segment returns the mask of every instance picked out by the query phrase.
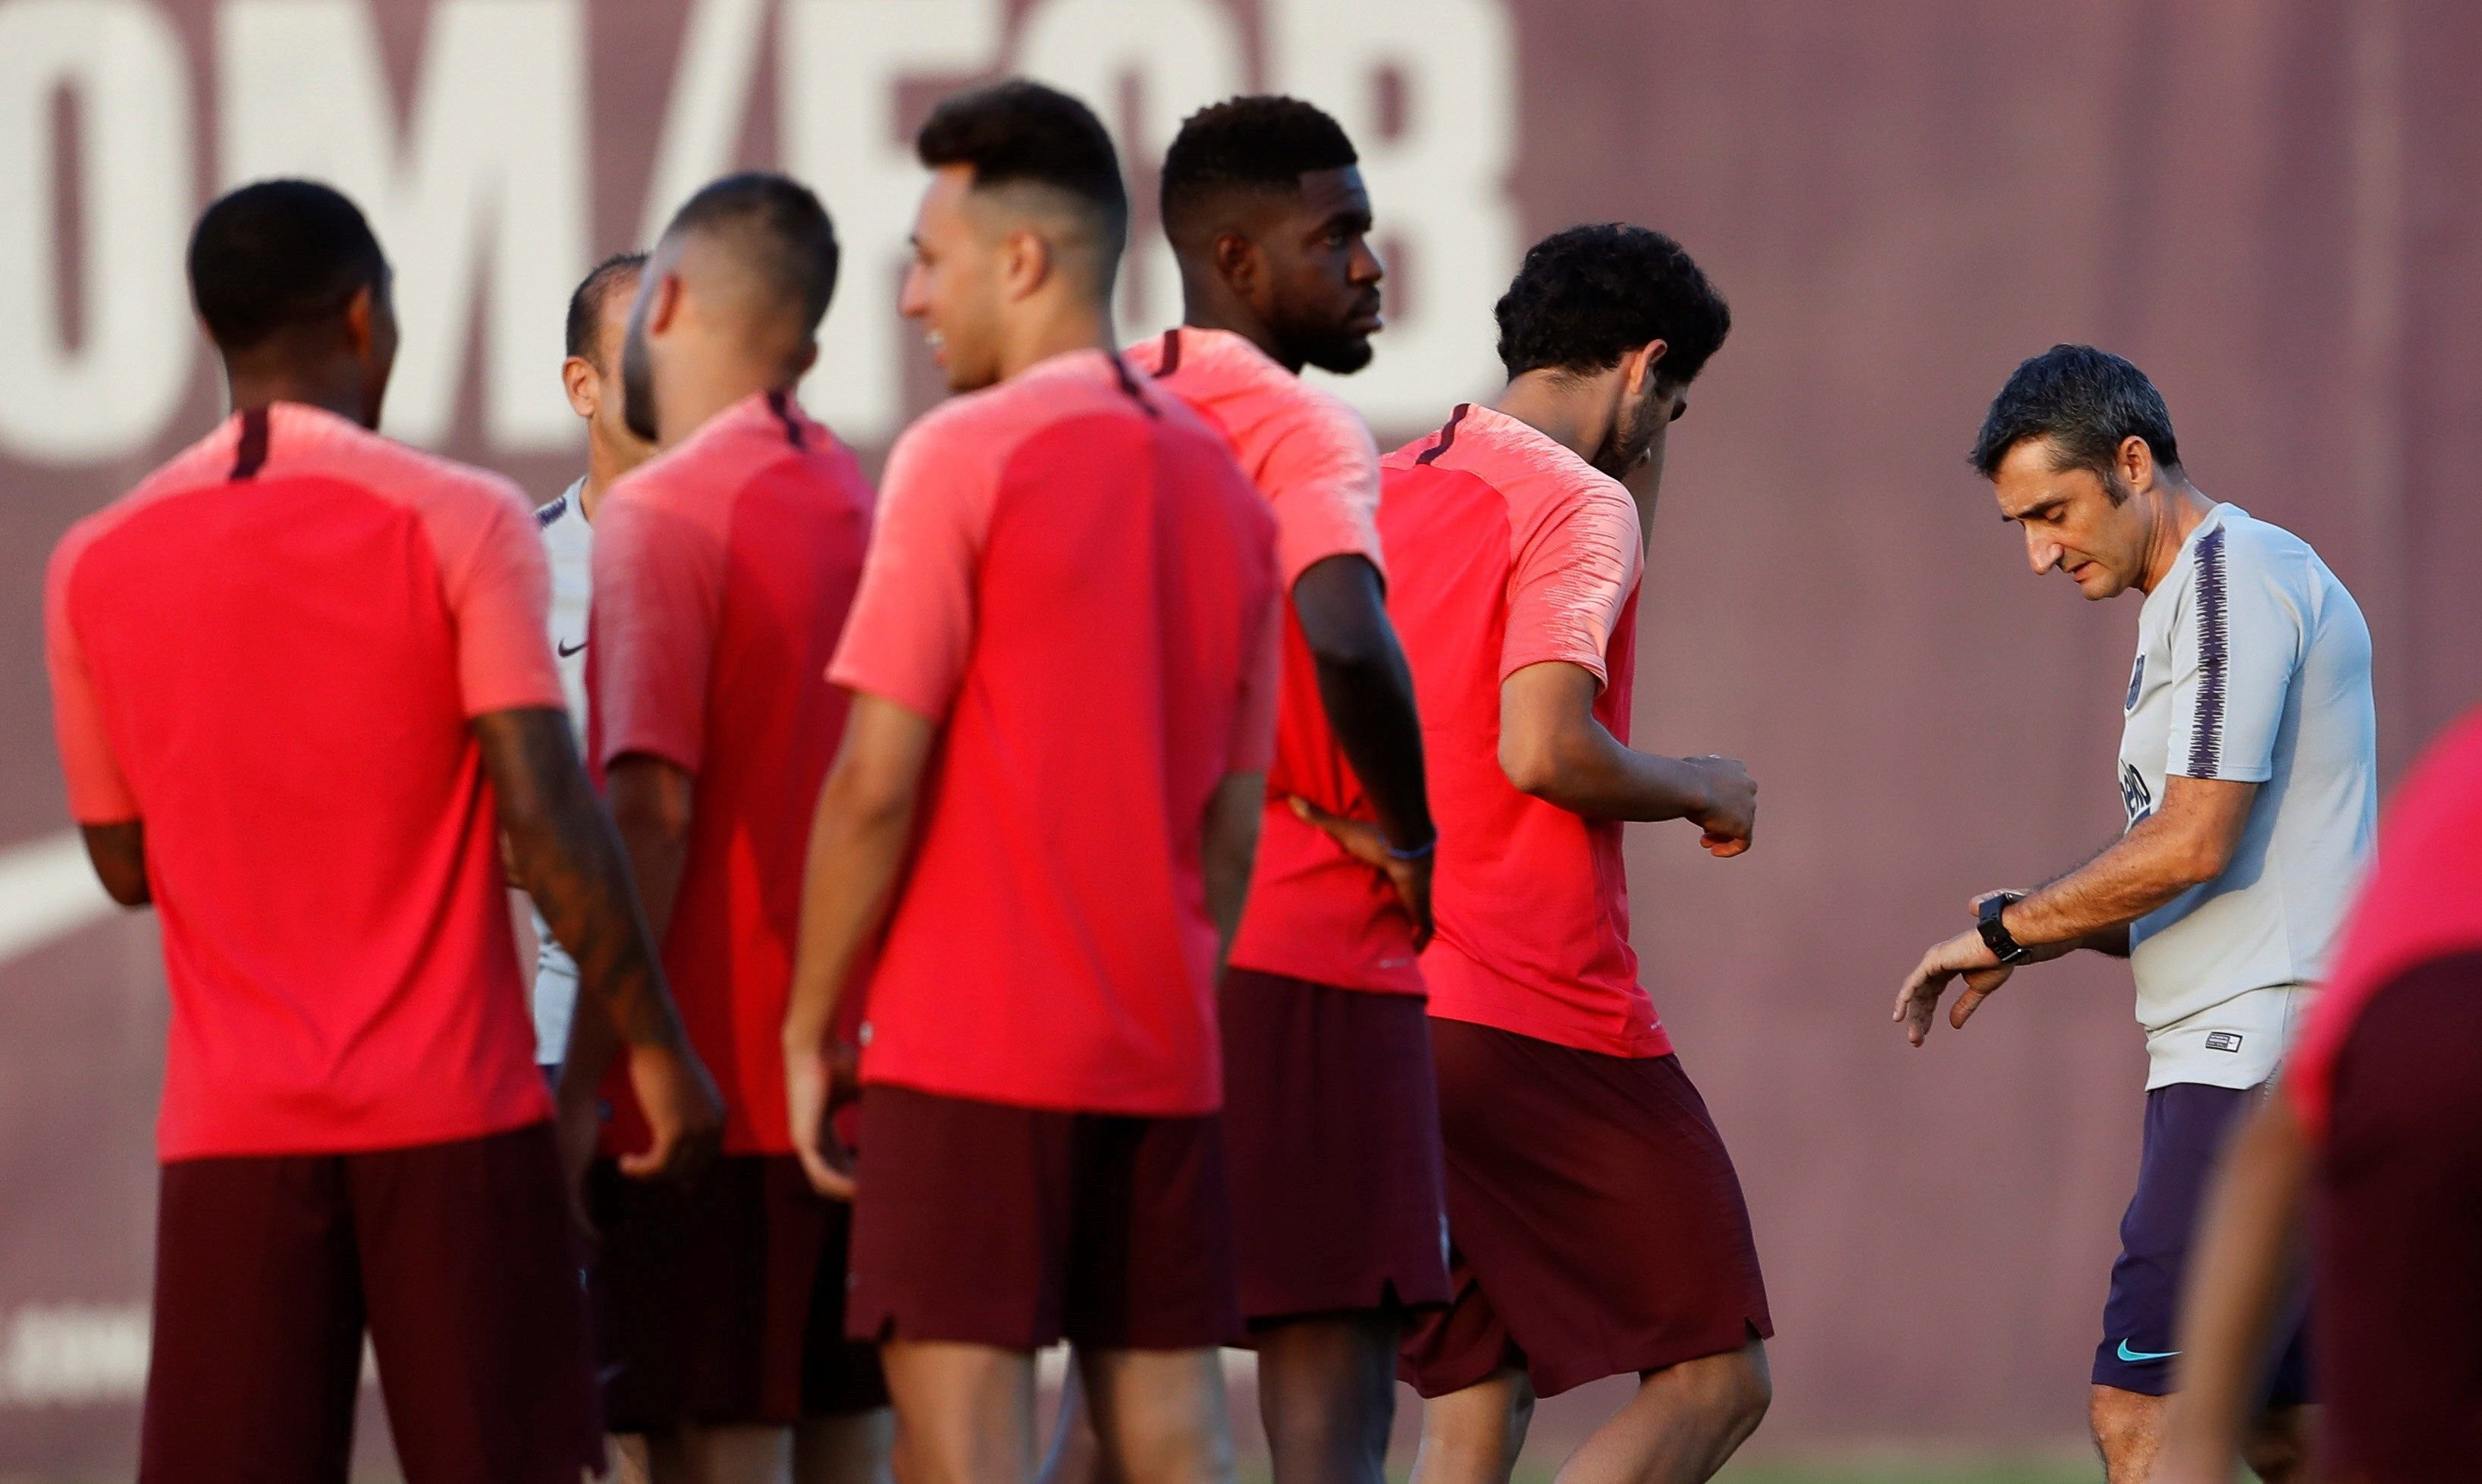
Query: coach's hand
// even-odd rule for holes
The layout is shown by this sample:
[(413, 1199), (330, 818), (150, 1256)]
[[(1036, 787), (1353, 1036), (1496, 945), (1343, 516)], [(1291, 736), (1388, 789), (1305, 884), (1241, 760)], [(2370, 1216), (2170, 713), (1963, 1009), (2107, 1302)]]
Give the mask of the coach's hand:
[(1435, 931), (1432, 902), (1436, 852), (1428, 851), (1410, 860), (1397, 854), (1382, 830), (1373, 823), (1335, 814), (1300, 796), (1288, 796), (1288, 805), (1297, 817), (1330, 835), (1348, 854), (1385, 873), (1413, 925), (1413, 946), (1416, 952), (1427, 946)]
[(790, 1133), (805, 1173), (816, 1193), (832, 1199), (851, 1201), (858, 1186), (852, 1173), (852, 1157), (834, 1132), (831, 1123), (838, 1078), (835, 1055), (826, 1048), (786, 1047), (785, 1070)]
[(1946, 941), (1930, 949), (1901, 988), (1891, 1019), (1906, 1025), (1909, 1042), (1917, 1047), (1924, 1043), (1940, 1001), (1951, 980), (1963, 976), (1967, 988), (1950, 1012), (1949, 1022), (1961, 1030), (1982, 1001), (2003, 985), (2014, 971), (2011, 967), (2000, 965), (1976, 930)]
[(1703, 776), (1707, 794), (1707, 804), (1687, 817), (1702, 830), (1701, 845), (1720, 860), (1745, 853), (1752, 843), (1758, 787), (1742, 760), (1714, 755), (1704, 755), (1682, 759)]
[(716, 1085), (696, 1054), (685, 1046), (657, 1042), (630, 1047), (627, 1052), (628, 1075), (640, 1108), (652, 1135), (647, 1150), (620, 1156), (619, 1167), (623, 1174), (636, 1179), (687, 1176), (704, 1165), (718, 1151), (726, 1120), (725, 1106)]

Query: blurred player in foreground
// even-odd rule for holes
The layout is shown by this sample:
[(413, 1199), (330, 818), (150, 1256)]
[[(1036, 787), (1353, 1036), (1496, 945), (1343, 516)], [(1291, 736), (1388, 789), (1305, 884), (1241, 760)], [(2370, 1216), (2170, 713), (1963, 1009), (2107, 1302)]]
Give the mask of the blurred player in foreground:
[[(782, 1032), (796, 1142), (822, 1190), (858, 1190), (850, 1302), (853, 1334), (880, 1339), (899, 1419), (899, 1466), (911, 1480), (1023, 1480), (1035, 1468), (1035, 1352), (1065, 1337), (1073, 1345), (1107, 1471), (1132, 1480), (1228, 1479), (1231, 1455), (1217, 1346), (1238, 1335), (1221, 1133), (1215, 980), (1242, 910), (1273, 735), (1278, 610), (1274, 520), (1213, 431), (1113, 353), (1109, 304), (1128, 212), (1114, 148), (1093, 112), (1064, 93), (1020, 81), (948, 99), (922, 127), (916, 152), (934, 175), (918, 210), (902, 310), (925, 326), (956, 398), (913, 424), (891, 450), (870, 562), (831, 676), (855, 694), (845, 743), (817, 804), (794, 1001)], [(831, 1017), (883, 922), (885, 941), (869, 984), (858, 1172), (850, 1178), (825, 1122)]]
[(1756, 787), (1737, 760), (1654, 756), (1628, 747), (1638, 593), (1670, 424), (1685, 411), (1689, 386), (1729, 330), (1727, 305), (1677, 242), (1642, 227), (1609, 225), (1570, 228), (1534, 246), (1496, 310), (1509, 384), (1494, 404), (1459, 406), (1441, 429), (1386, 457), (1380, 528), (1394, 580), (1389, 600), (1416, 678), (1439, 832), (1436, 940), (1424, 958), (1445, 1147), (1455, 1295), (1450, 1309), (1424, 1318), (1405, 1348), (1404, 1375), (1428, 1401), (1414, 1476), (1422, 1484), (1506, 1480), (1521, 1448), (1534, 1399), (1613, 1374), (1637, 1373), (1640, 1391), (1566, 1462), (1563, 1480), (1705, 1480), (1756, 1428), (1772, 1397), (1762, 1343), (1772, 1328), (1746, 1210), (1731, 1161), (1640, 984), (1628, 932), (1623, 822), (1688, 819), (1719, 858), (1748, 849)]
[(545, 632), (546, 568), (525, 501), (506, 481), (395, 444), (373, 434), (397, 343), (386, 261), (357, 209), (324, 185), (277, 180), (241, 188), (208, 207), (190, 244), (197, 310), (223, 358), (234, 414), (122, 500), (73, 527), (52, 562), (47, 628), (62, 757), (98, 875), (122, 904), (159, 903), (172, 1006), (164, 1104), (155, 1301), (140, 1475), (150, 1482), (346, 1478), (366, 1326), (401, 1462), (413, 1484), (481, 1479), (572, 1484), (602, 1456), (569, 1211), (514, 949), (498, 839), (583, 972), (593, 1020), (618, 1032), (653, 1137), (632, 1173), (677, 1173), (697, 1163), (722, 1118), (715, 1092), (683, 1036), (639, 913), (620, 846), (578, 764)]
[[(1992, 405), (1970, 458), (1994, 487), (2001, 518), (2020, 525), (2035, 572), (2063, 571), (2091, 601), (2141, 591), (2139, 648), (2126, 690), (2119, 769), (2127, 831), (2091, 861), (2035, 890), (1977, 894), (1977, 927), (1932, 947), (1901, 988), (1893, 1016), (1921, 1046), (1948, 983), (1967, 979), (1949, 1020), (1959, 1028), (2018, 967), (2085, 948), (2130, 958), (2151, 1063), (2140, 1180), (2126, 1216), (2093, 1373), (2090, 1422), (2112, 1484), (2139, 1484), (2151, 1475), (2181, 1342), (2175, 1331), (2178, 1289), (2207, 1173), (2236, 1119), (2260, 1097), (2306, 1010), (2371, 841), (2377, 786), (2369, 633), (2349, 592), (2297, 536), (2206, 498), (2188, 481), (2161, 395), (2130, 362), (2087, 347), (2062, 345), (2021, 363)], [(2266, 1480), (2306, 1478), (2310, 1391), (2297, 1323), (2265, 1388), (2247, 1457)]]
[[(576, 288), (568, 306), (562, 377), (568, 400), (588, 429), (588, 469), (562, 493), (535, 511), (550, 570), (550, 634), (574, 733), (583, 754), (588, 711), (586, 658), (592, 588), (593, 522), (611, 485), (652, 453), (652, 445), (628, 429), (623, 412), (620, 361), (627, 322), (646, 254), (622, 252), (595, 266)], [(538, 953), (532, 991), (538, 1059), (553, 1076), (567, 1047), (577, 990), (576, 966), (537, 913), (534, 922)]]
[(2323, 1399), (2319, 1444), (2321, 1476), (2344, 1484), (2414, 1484), (2482, 1478), (2482, 716), (2469, 716), (2433, 747), (2390, 804), (2370, 879), (2358, 898), (2333, 970), (2284, 1072), (2280, 1090), (2235, 1137), (2200, 1229), (2195, 1274), (2182, 1307), (2181, 1388), (2154, 1484), (2223, 1484), (2230, 1479), (2291, 1269), (2291, 1243), (2307, 1207), (2313, 1277), (2310, 1331)]
[[(1408, 1310), (1448, 1299), (1437, 1103), (1417, 953), (1429, 937), (1433, 832), (1410, 675), (1386, 610), (1378, 530), (1379, 454), (1358, 413), (1299, 377), (1305, 364), (1348, 373), (1367, 364), (1379, 317), (1382, 266), (1366, 243), (1372, 215), (1352, 145), (1331, 117), (1299, 99), (1237, 97), (1191, 117), (1172, 145), (1162, 173), (1163, 218), (1184, 276), (1185, 324), (1131, 348), (1127, 358), (1222, 431), (1278, 519), (1280, 570), (1289, 592), (1279, 729), (1249, 898), (1220, 995), (1226, 1097), (1224, 1122), (1242, 1310), (1257, 1358), (1257, 1396), (1278, 1481), (1381, 1481), (1394, 1405), (1396, 1350)], [(1091, 1433), (1077, 1414), (1054, 1453), (1053, 1477), (1089, 1472)]]
[[(843, 1337), (848, 1206), (811, 1190), (787, 1136), (780, 1033), (790, 983), (809, 812), (844, 728), (848, 701), (825, 676), (861, 570), (872, 494), (852, 454), (794, 400), (834, 285), (839, 252), (828, 215), (810, 191), (780, 175), (747, 173), (710, 183), (681, 207), (649, 256), (629, 320), (623, 358), (627, 422), (662, 451), (614, 487), (600, 513), (589, 665), (594, 749), (691, 1038), (721, 1076), (728, 1114), (722, 1159), (689, 1184), (648, 1188), (597, 1166), (590, 1205), (602, 1235), (593, 1274), (612, 1427), (644, 1436), (657, 1484), (773, 1484), (791, 1459), (797, 1484), (869, 1480), (885, 1471), (886, 1400), (875, 1352)], [(611, 1086), (607, 1156), (633, 1142), (625, 1088)], [(568, 1118), (592, 1126), (595, 1087), (564, 1082)]]

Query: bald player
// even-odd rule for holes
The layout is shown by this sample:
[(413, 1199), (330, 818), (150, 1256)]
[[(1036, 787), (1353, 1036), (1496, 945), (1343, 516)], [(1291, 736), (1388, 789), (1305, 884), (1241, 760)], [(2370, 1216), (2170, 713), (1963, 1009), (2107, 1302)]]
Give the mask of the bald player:
[[(882, 1341), (909, 1480), (1020, 1480), (1034, 1471), (1034, 1353), (1065, 1338), (1074, 1348), (1107, 1469), (1134, 1480), (1228, 1479), (1232, 1466), (1217, 1346), (1239, 1334), (1221, 1139), (1215, 979), (1246, 895), (1273, 731), (1278, 589), (1275, 521), (1213, 430), (1113, 352), (1109, 301), (1126, 224), (1126, 198), (1110, 138), (1084, 104), (1045, 87), (1016, 81), (947, 100), (923, 126), (916, 151), (933, 175), (918, 211), (902, 308), (928, 329), (955, 399), (911, 427), (888, 456), (880, 528), (832, 677), (856, 696), (844, 748), (817, 804), (794, 998), (783, 1040), (795, 1136), (821, 1189), (856, 1192), (851, 1333)], [(858, 1172), (849, 1174), (825, 1118), (834, 1015), (885, 925), (864, 1031)]]
[[(835, 282), (838, 252), (829, 217), (811, 192), (780, 174), (749, 173), (714, 181), (680, 208), (644, 268), (623, 351), (626, 418), (660, 453), (614, 486), (599, 515), (589, 659), (590, 738), (693, 1040), (718, 1070), (727, 1109), (723, 1158), (688, 1189), (646, 1190), (598, 1168), (592, 1206), (604, 1235), (594, 1273), (614, 1429), (642, 1435), (657, 1483), (757, 1484), (792, 1473), (802, 1484), (868, 1479), (883, 1471), (888, 1419), (875, 1353), (843, 1338), (847, 1207), (809, 1189), (787, 1138), (779, 1035), (789, 983), (807, 814), (845, 725), (846, 700), (824, 674), (860, 573), (872, 495), (852, 454), (794, 400)], [(629, 1145), (634, 1115), (623, 1088), (605, 1086), (617, 1115), (603, 1141), (607, 1154)], [(594, 1087), (565, 1083), (566, 1100), (591, 1108)]]

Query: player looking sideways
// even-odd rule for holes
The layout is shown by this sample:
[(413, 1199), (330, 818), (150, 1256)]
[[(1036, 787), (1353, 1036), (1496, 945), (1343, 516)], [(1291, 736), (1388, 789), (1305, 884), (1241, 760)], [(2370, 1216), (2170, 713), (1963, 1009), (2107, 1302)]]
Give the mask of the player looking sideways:
[(2200, 1225), (2196, 1277), (2183, 1298), (2181, 1380), (2154, 1484), (2222, 1484), (2231, 1478), (2305, 1207), (2312, 1239), (2311, 1336), (2323, 1397), (2318, 1437), (2321, 1476), (2344, 1484), (2414, 1484), (2482, 1477), (2482, 715), (2469, 715), (2432, 747), (2388, 806), (2372, 870), (2341, 937), (2335, 967), (2283, 1072), (2280, 1088), (2235, 1135)]
[[(2125, 1219), (2093, 1374), (2089, 1421), (2112, 1484), (2150, 1478), (2181, 1342), (2175, 1330), (2178, 1288), (2207, 1172), (2231, 1126), (2275, 1072), (2319, 977), (2372, 837), (2376, 770), (2369, 632), (2350, 594), (2298, 537), (2203, 495), (2185, 474), (2164, 400), (2138, 367), (2089, 346), (2060, 345), (2020, 364), (1992, 405), (1969, 459), (1993, 483), (2001, 518), (2020, 525), (2034, 572), (2063, 571), (2094, 602), (2136, 589), (2145, 596), (2118, 759), (2126, 832), (2089, 862), (2030, 892), (1984, 892), (1970, 902), (1978, 926), (1932, 947), (1901, 988), (1893, 1016), (1923, 1045), (1944, 989), (1961, 975), (1967, 985), (1948, 1019), (1959, 1029), (2016, 968), (2085, 948), (2130, 958), (2150, 1059), (2142, 1165)], [(2307, 1478), (2309, 1388), (2297, 1323), (2261, 1397), (2247, 1458), (2266, 1480)]]
[(358, 210), (329, 187), (287, 179), (245, 186), (208, 206), (189, 245), (194, 302), (224, 361), (233, 414), (121, 500), (74, 526), (53, 556), (47, 598), (48, 655), (69, 799), (105, 888), (123, 905), (158, 904), (172, 1004), (159, 1147), (163, 1158), (151, 1352), (139, 1476), (150, 1482), (345, 1478), (365, 1326), (408, 1479), (573, 1482), (601, 1459), (578, 1263), (513, 941), (498, 838), (579, 966), (598, 1021), (616, 1027), (654, 1135), (633, 1171), (692, 1167), (722, 1121), (715, 1093), (684, 1039), (644, 929), (620, 848), (577, 761), (544, 629), (544, 561), (522, 497), (505, 481), (395, 444), (374, 434), (397, 344), (388, 265)]
[[(1348, 373), (1369, 363), (1383, 267), (1366, 243), (1372, 214), (1350, 140), (1326, 113), (1292, 97), (1252, 96), (1223, 101), (1189, 118), (1171, 146), (1162, 173), (1163, 219), (1184, 277), (1185, 323), (1130, 348), (1126, 357), (1224, 434), (1278, 520), (1281, 573), (1290, 589), (1278, 733), (1249, 898), (1220, 997), (1226, 1094), (1224, 1125), (1242, 1309), (1257, 1357), (1257, 1396), (1278, 1480), (1382, 1480), (1394, 1402), (1395, 1355), (1407, 1309), (1447, 1301), (1438, 1111), (1416, 955), (1429, 937), (1433, 842), (1411, 677), (1386, 611), (1377, 516), (1378, 452), (1358, 413), (1298, 376), (1305, 364)], [(1084, 1472), (1091, 1442), (1081, 1412), (1060, 1432), (1050, 1474)]]
[[(857, 1193), (851, 1332), (881, 1340), (909, 1481), (1025, 1479), (1034, 1470), (1034, 1352), (1065, 1337), (1074, 1347), (1107, 1471), (1136, 1480), (1228, 1479), (1232, 1466), (1217, 1346), (1239, 1334), (1220, 1140), (1215, 979), (1242, 910), (1273, 732), (1279, 603), (1275, 521), (1211, 428), (1113, 353), (1108, 306), (1128, 212), (1111, 139), (1084, 104), (1041, 85), (1014, 81), (948, 99), (921, 128), (916, 154), (934, 173), (917, 213), (902, 311), (925, 326), (956, 398), (909, 428), (890, 453), (870, 561), (831, 676), (855, 694), (845, 743), (817, 803), (793, 1002), (782, 1031), (795, 1137), (820, 1188)], [(856, 1176), (848, 1178), (824, 1120), (832, 1019), (883, 921), (885, 941), (870, 979)]]
[[(652, 445), (628, 429), (623, 412), (620, 362), (628, 317), (646, 254), (619, 253), (596, 265), (572, 292), (566, 318), (566, 355), (562, 367), (563, 384), (572, 410), (587, 423), (588, 469), (561, 494), (535, 511), (549, 565), (551, 638), (574, 733), (584, 751), (587, 714), (586, 654), (592, 588), (593, 521), (611, 484), (652, 454)], [(554, 1075), (568, 1042), (578, 982), (575, 965), (537, 914), (535, 924), (538, 954), (532, 992), (539, 1061)]]
[[(680, 208), (650, 254), (629, 318), (623, 359), (627, 422), (661, 452), (615, 485), (600, 513), (589, 663), (592, 743), (691, 1038), (720, 1073), (727, 1111), (723, 1158), (686, 1187), (641, 1188), (599, 1165), (590, 1190), (602, 1238), (593, 1271), (612, 1427), (643, 1436), (656, 1484), (769, 1484), (783, 1476), (788, 1446), (799, 1484), (873, 1478), (883, 1471), (888, 1418), (875, 1353), (842, 1335), (848, 1207), (810, 1190), (787, 1138), (779, 1037), (790, 981), (808, 813), (843, 729), (847, 700), (824, 676), (861, 570), (872, 494), (852, 454), (793, 400), (834, 285), (839, 253), (828, 215), (810, 191), (780, 175), (749, 172), (711, 182)], [(604, 1087), (618, 1116), (602, 1141), (608, 1156), (631, 1142), (625, 1088)], [(572, 1119), (591, 1117), (594, 1086), (563, 1083)]]
[(1688, 387), (1729, 331), (1727, 305), (1678, 243), (1641, 226), (1575, 226), (1536, 244), (1495, 309), (1509, 384), (1494, 403), (1459, 406), (1441, 429), (1386, 457), (1380, 525), (1393, 578), (1389, 601), (1416, 679), (1440, 841), (1436, 895), (1438, 936), (1423, 959), (1441, 1108), (1454, 1296), (1450, 1309), (1423, 1319), (1405, 1347), (1404, 1375), (1427, 1400), (1414, 1477), (1423, 1484), (1506, 1480), (1521, 1447), (1534, 1400), (1611, 1374), (1638, 1373), (1640, 1391), (1563, 1466), (1562, 1479), (1704, 1480), (1755, 1431), (1772, 1396), (1762, 1343), (1772, 1329), (1746, 1210), (1729, 1154), (1637, 979), (1622, 851), (1624, 821), (1689, 820), (1719, 858), (1749, 848), (1756, 787), (1737, 760), (1654, 756), (1629, 747), (1637, 597), (1671, 423), (1685, 411)]

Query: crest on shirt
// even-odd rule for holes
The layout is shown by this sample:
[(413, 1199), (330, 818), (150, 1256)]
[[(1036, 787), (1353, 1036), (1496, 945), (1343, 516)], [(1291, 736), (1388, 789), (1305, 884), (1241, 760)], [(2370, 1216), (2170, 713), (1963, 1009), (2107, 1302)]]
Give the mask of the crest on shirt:
[(2145, 671), (2145, 655), (2141, 651), (2136, 657), (2129, 679), (2124, 708), (2125, 712), (2132, 711), (2137, 703)]

